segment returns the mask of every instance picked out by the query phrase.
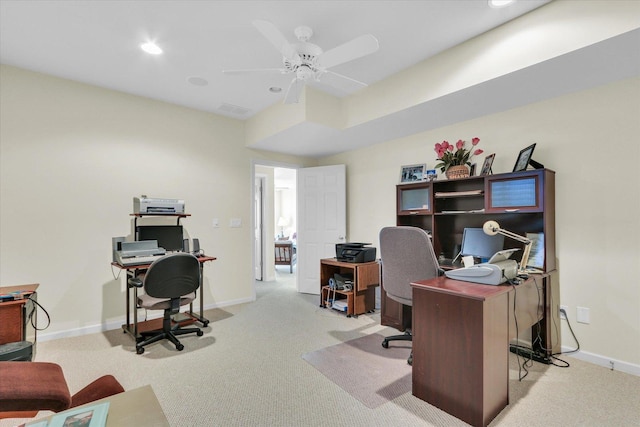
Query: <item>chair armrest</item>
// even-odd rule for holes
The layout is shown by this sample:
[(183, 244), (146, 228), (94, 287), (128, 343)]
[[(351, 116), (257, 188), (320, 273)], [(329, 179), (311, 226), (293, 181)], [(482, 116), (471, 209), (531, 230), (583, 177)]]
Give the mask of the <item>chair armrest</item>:
[(18, 361), (2, 361), (0, 365), (0, 411), (33, 411), (48, 410), (56, 412), (68, 409), (71, 403), (71, 396), (61, 367), (54, 363)]
[(129, 286), (139, 288), (143, 286), (143, 281), (140, 279), (136, 277), (134, 278), (132, 278), (128, 279), (128, 282)]
[(71, 398), (71, 403), (70, 408), (78, 406), (119, 393), (124, 392), (124, 389), (120, 383), (111, 375), (105, 375), (94, 381), (76, 393)]

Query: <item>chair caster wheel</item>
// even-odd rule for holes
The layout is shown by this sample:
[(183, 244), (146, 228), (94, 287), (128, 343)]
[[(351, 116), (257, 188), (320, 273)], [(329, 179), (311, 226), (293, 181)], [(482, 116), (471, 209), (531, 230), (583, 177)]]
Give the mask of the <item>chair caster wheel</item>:
[(203, 336), (204, 332), (200, 330), (198, 331), (197, 332), (197, 336)]
[(383, 340), (382, 345), (382, 347), (386, 349), (387, 348), (389, 348), (389, 343), (387, 342), (389, 341)]
[(141, 354), (143, 354), (145, 350), (144, 347), (136, 347), (136, 353), (140, 355)]
[(210, 321), (205, 321), (204, 323), (203, 321), (203, 326), (206, 327), (208, 326), (209, 322)]
[(178, 344), (177, 346), (176, 344), (176, 348), (178, 351), (182, 351), (184, 349), (184, 345), (180, 344)]

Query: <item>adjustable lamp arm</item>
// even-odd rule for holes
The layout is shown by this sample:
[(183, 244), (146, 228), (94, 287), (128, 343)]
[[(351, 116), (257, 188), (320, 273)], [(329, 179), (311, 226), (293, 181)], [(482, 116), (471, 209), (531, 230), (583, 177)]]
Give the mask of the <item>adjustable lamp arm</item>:
[(485, 234), (492, 236), (498, 234), (500, 234), (525, 244), (525, 246), (523, 254), (518, 271), (520, 274), (524, 274), (527, 266), (532, 241), (527, 238), (507, 230), (501, 229), (499, 225), (496, 221), (491, 220), (485, 222), (483, 226), (483, 230)]

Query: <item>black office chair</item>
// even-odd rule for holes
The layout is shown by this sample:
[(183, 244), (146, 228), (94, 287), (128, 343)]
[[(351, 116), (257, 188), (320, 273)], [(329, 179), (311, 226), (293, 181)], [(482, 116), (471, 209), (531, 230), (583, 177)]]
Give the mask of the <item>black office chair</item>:
[(142, 341), (136, 343), (136, 351), (138, 355), (144, 353), (144, 346), (165, 339), (170, 340), (179, 352), (185, 348), (175, 336), (190, 333), (195, 333), (199, 336), (204, 335), (200, 328), (180, 328), (179, 324), (172, 326), (171, 316), (179, 312), (181, 306), (191, 303), (196, 297), (195, 292), (200, 284), (200, 268), (198, 259), (193, 255), (186, 253), (175, 253), (160, 258), (153, 262), (145, 274), (143, 281), (138, 278), (133, 278), (128, 281), (131, 286), (144, 287), (145, 294), (139, 295), (137, 301), (139, 307), (152, 310), (164, 310), (163, 327), (158, 330), (142, 332)]
[[(439, 265), (436, 258), (431, 241), (427, 233), (422, 228), (401, 226), (399, 227), (385, 227), (379, 232), (382, 279), (382, 283), (387, 296), (393, 300), (405, 305), (412, 306), (412, 290), (410, 282), (433, 278), (439, 276)], [(411, 331), (407, 330), (404, 334), (386, 337), (382, 343), (383, 348), (388, 348), (390, 341), (397, 340), (412, 341)], [(412, 365), (412, 351), (406, 363)]]

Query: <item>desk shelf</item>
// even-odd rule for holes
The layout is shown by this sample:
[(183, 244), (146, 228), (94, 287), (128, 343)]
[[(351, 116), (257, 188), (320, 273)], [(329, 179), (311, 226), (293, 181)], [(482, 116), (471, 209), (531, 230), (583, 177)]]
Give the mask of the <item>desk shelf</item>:
[[(349, 291), (343, 290), (333, 289), (329, 286), (322, 286), (321, 295), (321, 306), (325, 308), (334, 308), (332, 304), (336, 301), (347, 301), (347, 309), (346, 313), (347, 317), (351, 317), (354, 313), (353, 314), (354, 298), (354, 291)], [(335, 310), (342, 312), (342, 310)]]
[(137, 221), (139, 218), (146, 217), (172, 217), (177, 218), (176, 226), (177, 225), (179, 225), (182, 218), (185, 218), (191, 216), (191, 214), (182, 214), (160, 213), (156, 214), (146, 213), (133, 213), (129, 215), (134, 217), (134, 230), (137, 225)]
[(375, 287), (379, 285), (380, 281), (380, 268), (379, 263), (375, 261), (364, 263), (350, 263), (338, 261), (335, 258), (321, 259), (320, 274), (321, 278), (320, 293), (320, 307), (326, 308), (326, 302), (333, 294), (334, 290), (329, 287), (329, 279), (334, 278), (334, 274), (349, 275), (353, 277), (353, 290), (349, 291), (345, 290), (335, 290), (336, 299), (347, 299), (347, 317), (355, 316), (369, 312), (373, 312), (375, 308)]

